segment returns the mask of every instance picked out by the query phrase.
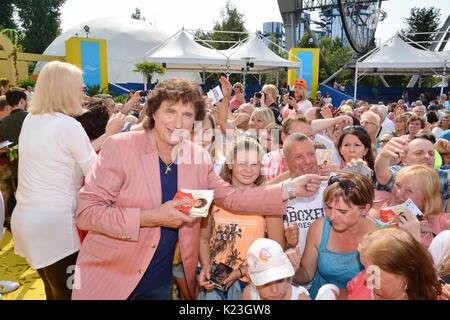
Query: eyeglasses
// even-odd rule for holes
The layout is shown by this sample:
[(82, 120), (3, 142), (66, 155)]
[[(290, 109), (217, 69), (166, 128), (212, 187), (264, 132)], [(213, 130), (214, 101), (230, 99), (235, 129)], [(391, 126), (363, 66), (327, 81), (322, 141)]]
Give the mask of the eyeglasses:
[(86, 93), (87, 89), (88, 88), (84, 85), (82, 88), (82, 92)]
[(355, 182), (352, 181), (348, 179), (342, 178), (337, 177), (339, 176), (331, 176), (328, 182), (328, 186), (329, 186), (337, 182), (338, 182), (340, 187), (346, 191), (349, 192), (351, 192), (355, 190), (356, 186)]

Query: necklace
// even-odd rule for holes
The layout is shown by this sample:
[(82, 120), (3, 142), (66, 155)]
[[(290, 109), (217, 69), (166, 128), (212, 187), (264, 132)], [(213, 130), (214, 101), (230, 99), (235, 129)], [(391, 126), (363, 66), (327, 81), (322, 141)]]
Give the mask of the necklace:
[(166, 175), (170, 172), (172, 171), (171, 166), (172, 166), (174, 162), (169, 163), (171, 164), (166, 165), (165, 175), (166, 173)]

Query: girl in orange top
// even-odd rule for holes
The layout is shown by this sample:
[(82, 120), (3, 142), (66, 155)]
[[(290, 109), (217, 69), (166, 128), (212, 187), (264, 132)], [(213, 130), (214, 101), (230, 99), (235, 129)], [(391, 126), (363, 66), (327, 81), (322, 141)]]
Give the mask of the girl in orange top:
[[(201, 269), (199, 283), (204, 289), (199, 299), (239, 299), (243, 288), (248, 282), (246, 260), (247, 250), (254, 240), (265, 237), (266, 229), (268, 237), (279, 242), (284, 248), (284, 231), (281, 217), (264, 217), (257, 213), (249, 215), (243, 215), (228, 211), (218, 206), (213, 206), (207, 219), (202, 220), (200, 247), (200, 257)], [(261, 185), (264, 178), (261, 171), (261, 162), (263, 155), (263, 149), (255, 139), (247, 137), (238, 138), (228, 156), (227, 161), (222, 170), (221, 177), (235, 187), (249, 188)], [(220, 262), (234, 269), (222, 283), (231, 289), (224, 293), (215, 288), (210, 279), (212, 270)]]

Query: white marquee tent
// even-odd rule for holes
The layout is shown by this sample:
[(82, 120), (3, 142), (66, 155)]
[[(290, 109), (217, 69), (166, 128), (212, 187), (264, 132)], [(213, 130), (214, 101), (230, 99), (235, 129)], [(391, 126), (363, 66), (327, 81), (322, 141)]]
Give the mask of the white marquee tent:
[(357, 83), (359, 75), (436, 75), (445, 76), (446, 70), (449, 67), (450, 55), (445, 53), (419, 49), (412, 46), (403, 40), (399, 33), (380, 46), (359, 59), (356, 64), (355, 81), (355, 91), (354, 95), (355, 101), (357, 94)]
[(274, 71), (285, 68), (301, 68), (301, 62), (293, 62), (279, 57), (268, 48), (256, 34), (252, 36), (244, 42), (238, 44), (232, 48), (227, 50), (218, 50), (204, 46), (196, 42), (191, 34), (187, 31), (181, 30), (164, 42), (146, 53), (146, 61), (155, 62), (164, 64), (168, 70), (196, 70), (206, 72), (240, 73), (242, 69), (247, 67), (247, 63), (251, 63), (252, 67), (247, 71), (250, 73), (265, 73)]

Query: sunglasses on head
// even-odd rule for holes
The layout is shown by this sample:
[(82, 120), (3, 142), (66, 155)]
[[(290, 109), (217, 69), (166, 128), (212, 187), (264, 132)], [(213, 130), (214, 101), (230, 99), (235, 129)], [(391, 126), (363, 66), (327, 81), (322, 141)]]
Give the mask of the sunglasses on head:
[(337, 176), (331, 176), (328, 182), (328, 186), (329, 186), (337, 182), (338, 184), (339, 182), (339, 186), (346, 191), (351, 192), (355, 190), (356, 186), (355, 182), (345, 178), (340, 178)]
[(363, 126), (357, 125), (351, 125), (344, 127), (343, 132), (347, 132), (353, 129), (353, 130), (358, 131), (362, 131), (366, 132), (366, 130)]

